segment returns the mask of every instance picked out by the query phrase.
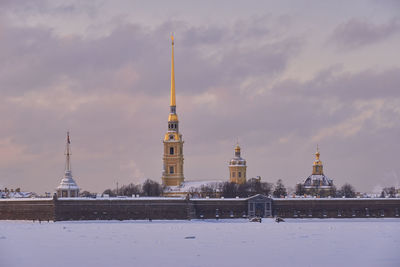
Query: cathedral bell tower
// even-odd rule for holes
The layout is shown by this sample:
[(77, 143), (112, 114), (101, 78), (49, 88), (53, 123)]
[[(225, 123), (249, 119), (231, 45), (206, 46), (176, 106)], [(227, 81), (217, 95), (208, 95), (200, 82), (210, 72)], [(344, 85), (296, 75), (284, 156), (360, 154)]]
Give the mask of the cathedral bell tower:
[(179, 133), (179, 124), (178, 117), (176, 113), (175, 83), (174, 66), (174, 37), (171, 35), (172, 45), (171, 68), (171, 86), (170, 107), (170, 111), (168, 121), (168, 130), (164, 138), (163, 142), (164, 148), (163, 159), (163, 163), (162, 184), (166, 186), (177, 186), (181, 185), (184, 181), (183, 168), (183, 143), (182, 134)]
[(238, 143), (235, 148), (234, 159), (233, 157), (229, 163), (229, 167), (230, 177), (229, 181), (232, 183), (242, 184), (246, 183), (246, 168), (247, 168), (246, 164), (246, 160), (241, 157), (241, 149)]

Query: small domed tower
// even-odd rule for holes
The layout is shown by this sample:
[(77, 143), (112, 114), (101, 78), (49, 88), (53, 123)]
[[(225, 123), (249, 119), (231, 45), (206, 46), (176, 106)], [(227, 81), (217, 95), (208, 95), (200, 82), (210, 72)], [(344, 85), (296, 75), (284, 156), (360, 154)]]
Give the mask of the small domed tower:
[(70, 145), (71, 143), (69, 133), (67, 133), (66, 154), (65, 152), (66, 157), (65, 172), (64, 176), (61, 181), (60, 185), (56, 188), (58, 198), (59, 197), (78, 197), (79, 195), (79, 188), (74, 180), (72, 175), (71, 164), (71, 159), (70, 161), (71, 153)]
[(230, 178), (230, 182), (236, 183), (238, 184), (242, 184), (246, 183), (246, 170), (247, 166), (246, 165), (246, 161), (242, 158), (241, 157), (241, 149), (239, 145), (237, 144), (235, 148), (235, 151), (234, 158), (231, 159), (229, 164)]
[(319, 148), (317, 144), (317, 150), (315, 154), (316, 158), (313, 164), (313, 168), (312, 175), (323, 175), (323, 165), (321, 161), (320, 162), (320, 157)]
[(311, 189), (326, 190), (331, 189), (333, 185), (333, 180), (325, 176), (323, 170), (323, 165), (320, 159), (320, 154), (318, 144), (317, 146), (317, 150), (315, 154), (316, 157), (313, 165), (312, 173), (305, 181), (303, 185), (307, 192)]

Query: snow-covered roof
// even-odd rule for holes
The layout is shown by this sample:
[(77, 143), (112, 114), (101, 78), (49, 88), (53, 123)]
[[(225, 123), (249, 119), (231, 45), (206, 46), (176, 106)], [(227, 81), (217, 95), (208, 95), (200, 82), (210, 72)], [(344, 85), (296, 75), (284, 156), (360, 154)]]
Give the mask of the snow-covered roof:
[(12, 192), (10, 191), (6, 192), (2, 191), (4, 192), (0, 192), (0, 198), (30, 198), (35, 196), (35, 193), (31, 192), (18, 192), (14, 191)]
[(65, 174), (61, 181), (60, 185), (57, 188), (57, 190), (79, 190), (79, 188), (76, 183), (72, 177), (72, 172), (68, 170), (64, 172), (66, 173)]
[(184, 182), (179, 186), (170, 186), (165, 188), (164, 192), (189, 192), (193, 190), (201, 189), (202, 186), (217, 187), (218, 187), (219, 184), (223, 182), (224, 181), (211, 180), (213, 181), (190, 181)]
[(229, 166), (245, 166), (246, 164), (246, 160), (240, 157), (240, 156), (236, 156), (230, 160)]
[(0, 201), (11, 201), (9, 200), (16, 201), (37, 201), (52, 200), (52, 198), (43, 198), (34, 197), (30, 198), (0, 198)]
[(324, 175), (311, 175), (305, 180), (304, 185), (306, 188), (309, 187), (319, 186), (320, 187), (329, 187), (333, 185), (333, 180)]

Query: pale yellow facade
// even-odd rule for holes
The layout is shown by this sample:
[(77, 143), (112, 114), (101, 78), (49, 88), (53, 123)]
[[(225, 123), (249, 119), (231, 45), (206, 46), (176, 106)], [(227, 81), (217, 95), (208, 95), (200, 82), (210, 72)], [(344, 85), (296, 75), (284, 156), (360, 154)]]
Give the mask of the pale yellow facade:
[(184, 158), (183, 157), (183, 142), (180, 135), (180, 140), (164, 140), (164, 153), (163, 158), (164, 166), (162, 179), (163, 185), (170, 186), (179, 186), (184, 182), (183, 165)]
[(242, 157), (241, 159), (240, 150), (241, 150), (239, 146), (240, 145), (236, 145), (235, 150), (235, 157), (231, 159), (229, 166), (229, 172), (230, 174), (229, 181), (233, 183), (242, 184), (246, 183), (247, 180), (246, 175), (246, 168), (247, 170), (246, 162)]

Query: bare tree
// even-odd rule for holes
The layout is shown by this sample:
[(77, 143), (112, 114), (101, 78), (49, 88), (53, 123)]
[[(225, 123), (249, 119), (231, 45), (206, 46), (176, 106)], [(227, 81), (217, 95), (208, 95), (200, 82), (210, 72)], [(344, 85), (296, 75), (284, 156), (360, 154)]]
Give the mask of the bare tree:
[(395, 197), (396, 193), (395, 187), (387, 187), (383, 188), (381, 195), (381, 197), (385, 197), (387, 196), (391, 198)]
[(114, 189), (115, 190), (107, 189), (103, 192), (103, 195), (109, 195), (111, 197), (115, 197), (116, 195), (116, 190)]
[(301, 196), (305, 194), (306, 192), (304, 185), (301, 183), (297, 183), (299, 184), (296, 184), (295, 190), (295, 194), (299, 196)]
[(141, 187), (140, 185), (136, 185), (132, 183), (129, 183), (131, 184), (121, 186), (121, 188), (119, 190), (119, 194), (125, 196), (130, 196), (138, 194), (141, 194)]
[(161, 196), (162, 192), (162, 186), (158, 183), (152, 180), (148, 179), (143, 183), (142, 187), (142, 191), (145, 196)]
[(91, 197), (93, 194), (86, 190), (81, 192), (78, 194), (82, 197)]
[(285, 187), (281, 179), (278, 179), (278, 180), (275, 186), (275, 190), (273, 192), (273, 196), (277, 198), (279, 197), (283, 197), (287, 195), (287, 192)]
[(354, 198), (356, 195), (355, 190), (353, 186), (347, 183), (346, 183), (337, 191), (336, 196), (341, 197), (350, 198)]
[(225, 197), (229, 198), (233, 198), (237, 196), (238, 196), (238, 187), (236, 183), (228, 182), (226, 182), (222, 184), (222, 196)]
[(209, 185), (202, 185), (200, 188), (200, 193), (201, 197), (210, 197), (214, 198), (217, 197), (217, 188)]

